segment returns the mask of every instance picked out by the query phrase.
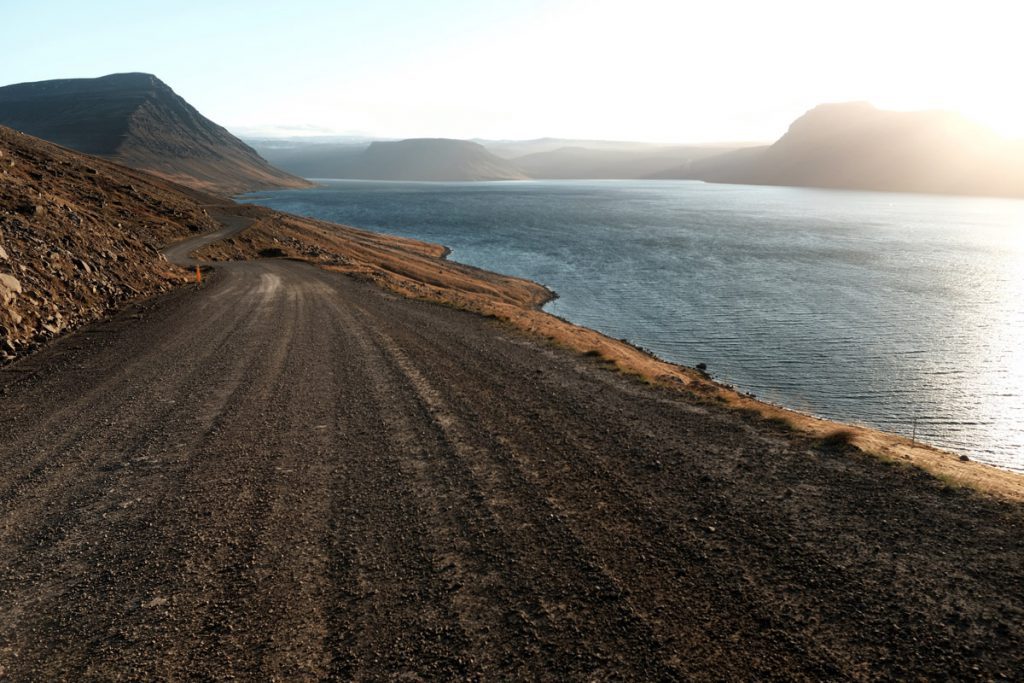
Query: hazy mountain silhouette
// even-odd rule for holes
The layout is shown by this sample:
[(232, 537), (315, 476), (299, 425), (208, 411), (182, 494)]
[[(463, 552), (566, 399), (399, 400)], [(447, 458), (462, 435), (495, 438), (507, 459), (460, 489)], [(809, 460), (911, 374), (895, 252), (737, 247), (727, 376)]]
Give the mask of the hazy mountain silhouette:
[(482, 180), (531, 178), (544, 179), (581, 179), (644, 178), (694, 160), (719, 154), (738, 145), (728, 144), (700, 146), (687, 146), (615, 141), (567, 140), (552, 138), (523, 141), (494, 141), (438, 139), (395, 141), (378, 141), (371, 150), (367, 140), (323, 140), (312, 138), (268, 139), (253, 138), (248, 141), (265, 158), (278, 167), (306, 178), (360, 178), (426, 180)]
[(530, 155), (555, 151), (565, 148), (581, 148), (594, 151), (635, 153), (641, 155), (655, 156), (667, 150), (683, 148), (696, 148), (722, 151), (747, 146), (751, 143), (737, 142), (724, 142), (695, 145), (674, 144), (659, 142), (640, 142), (636, 141), (559, 138), (548, 137), (524, 140), (497, 140), (476, 138), (471, 140), (482, 145), (497, 156), (510, 160)]
[(613, 148), (606, 148), (579, 146), (567, 146), (548, 151), (538, 152), (510, 159), (532, 178), (543, 179), (620, 179), (643, 178), (704, 158), (723, 153), (723, 147), (679, 146), (657, 146), (636, 143), (632, 148), (623, 145)]
[(247, 139), (248, 143), (273, 165), (303, 178), (349, 178), (353, 172), (355, 161), (368, 148), (370, 141), (366, 140), (341, 142), (299, 139)]
[(477, 143), (464, 140), (437, 138), (425, 138), (396, 141), (376, 141), (361, 150), (351, 145), (315, 144), (286, 146), (274, 157), (285, 169), (308, 177), (420, 181), (469, 181), (526, 179), (526, 175), (512, 163), (493, 154)]
[(1024, 144), (1008, 141), (957, 114), (942, 111), (896, 112), (880, 110), (864, 102), (819, 105), (795, 121), (784, 136), (770, 147), (745, 149), (689, 163), (653, 177), (692, 178), (713, 182), (997, 196), (1024, 196)]
[(69, 79), (17, 84), (0, 88), (0, 123), (10, 127), (79, 151), (106, 157), (129, 166), (149, 171), (175, 181), (209, 190), (232, 193), (264, 188), (307, 186), (307, 182), (273, 167), (253, 150), (223, 128), (203, 116), (155, 76), (141, 73), (124, 73), (89, 79)]

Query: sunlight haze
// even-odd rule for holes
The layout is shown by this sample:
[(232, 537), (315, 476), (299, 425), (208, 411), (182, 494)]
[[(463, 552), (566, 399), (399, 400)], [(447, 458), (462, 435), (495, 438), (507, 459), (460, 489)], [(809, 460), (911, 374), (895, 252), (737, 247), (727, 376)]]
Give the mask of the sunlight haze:
[[(891, 109), (943, 108), (958, 111), (1007, 135), (1024, 138), (1024, 98), (1016, 84), (1022, 58), (1015, 7), (1005, 2), (939, 3), (917, 2), (739, 2), (694, 3), (641, 0), (634, 2), (399, 2), (362, 3), (301, 0), (287, 4), (224, 2), (211, 9), (204, 3), (5, 3), (10, 58), (0, 64), (0, 84), (131, 71), (153, 72), (210, 118), (246, 135), (352, 134), (383, 137), (533, 138), (543, 136), (688, 142), (774, 140), (796, 116), (822, 102), (862, 100)], [(52, 28), (44, 36), (31, 28), (44, 23)]]

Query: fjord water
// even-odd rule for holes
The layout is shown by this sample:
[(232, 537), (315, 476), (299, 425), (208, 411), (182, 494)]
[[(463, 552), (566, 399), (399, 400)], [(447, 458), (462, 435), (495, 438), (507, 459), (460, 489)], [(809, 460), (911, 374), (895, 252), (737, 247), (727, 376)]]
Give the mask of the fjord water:
[(260, 193), (244, 199), (285, 211), (448, 245), (453, 260), (538, 281), (560, 294), (545, 310), (618, 338), (625, 338), (667, 360), (690, 365), (705, 362), (714, 377), (764, 399), (806, 412), (910, 435), (915, 427), (918, 438), (993, 464), (1024, 471), (1024, 201), (1010, 200), (709, 184), (683, 181), (550, 181), (483, 183), (413, 183), (322, 180), (321, 188)]

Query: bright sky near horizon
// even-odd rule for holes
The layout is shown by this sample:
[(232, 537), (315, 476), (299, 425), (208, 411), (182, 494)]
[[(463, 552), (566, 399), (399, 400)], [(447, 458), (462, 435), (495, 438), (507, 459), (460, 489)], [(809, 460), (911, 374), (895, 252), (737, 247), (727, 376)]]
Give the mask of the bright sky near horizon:
[(153, 72), (213, 120), (240, 134), (357, 134), (385, 137), (441, 136), (522, 139), (543, 136), (685, 142), (773, 140), (801, 113), (821, 102), (863, 100), (892, 109), (944, 108), (959, 111), (1008, 135), (1024, 138), (1024, 97), (1020, 85), (1024, 53), (1017, 3), (1001, 0), (958, 2), (903, 0), (861, 0), (857, 2), (724, 0), (697, 2), (662, 0), (379, 0), (370, 3), (341, 0), (240, 1), (62, 0), (0, 0), (6, 56), (0, 62), (0, 84), (135, 71)]

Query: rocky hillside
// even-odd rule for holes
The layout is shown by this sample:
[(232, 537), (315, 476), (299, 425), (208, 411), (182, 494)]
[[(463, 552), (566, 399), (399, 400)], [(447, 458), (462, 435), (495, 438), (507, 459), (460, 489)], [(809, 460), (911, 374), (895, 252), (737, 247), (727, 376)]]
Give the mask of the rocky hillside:
[(67, 79), (18, 84), (0, 88), (0, 125), (4, 125), (82, 152), (102, 156), (196, 188), (227, 194), (270, 188), (307, 186), (307, 182), (273, 167), (251, 148), (223, 128), (206, 118), (154, 75), (128, 72), (92, 79)]
[(863, 102), (820, 105), (795, 121), (784, 136), (770, 147), (745, 150), (694, 162), (657, 177), (692, 178), (715, 182), (929, 193), (1024, 197), (1024, 144), (1003, 139), (987, 129), (953, 113), (938, 111), (908, 112), (883, 111)]
[(187, 274), (167, 264), (158, 253), (158, 248), (178, 238), (219, 227), (202, 205), (216, 203), (218, 198), (197, 193), (186, 194), (169, 182), (95, 158), (83, 156), (21, 133), (0, 126), (0, 363), (9, 361), (66, 330), (101, 317), (133, 299), (163, 291), (182, 281)]

